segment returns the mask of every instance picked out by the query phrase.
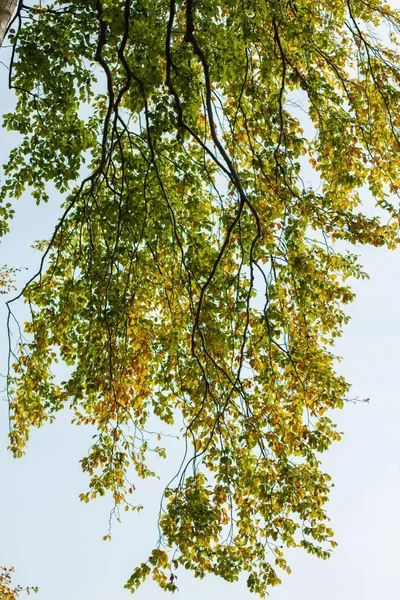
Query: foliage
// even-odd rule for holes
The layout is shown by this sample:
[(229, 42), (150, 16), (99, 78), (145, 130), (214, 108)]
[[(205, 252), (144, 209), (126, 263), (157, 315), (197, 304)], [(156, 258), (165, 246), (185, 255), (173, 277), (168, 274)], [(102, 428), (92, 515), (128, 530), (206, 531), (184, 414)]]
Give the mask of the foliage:
[[(331, 480), (320, 468), (320, 454), (339, 438), (330, 410), (343, 407), (350, 385), (337, 373), (333, 345), (347, 319), (343, 307), (354, 298), (347, 279), (365, 277), (354, 254), (342, 248), (364, 244), (394, 248), (398, 241), (399, 144), (400, 106), (398, 35), (400, 14), (378, 0), (226, 0), (115, 0), (99, 1), (74, 0), (19, 8), (10, 38), (14, 48), (9, 76), (18, 99), (15, 111), (5, 116), (5, 125), (22, 135), (6, 166), (1, 198), (18, 198), (27, 187), (37, 202), (48, 201), (48, 181), (65, 196), (64, 211), (51, 239), (37, 244), (44, 254), (39, 272), (20, 293), (32, 311), (22, 339), (11, 351), (14, 359), (8, 385), (12, 428), (9, 445), (16, 456), (21, 456), (31, 428), (53, 418), (62, 407), (71, 405), (76, 423), (96, 426), (97, 436), (81, 467), (90, 475), (90, 489), (80, 497), (85, 501), (111, 491), (116, 506), (130, 506), (132, 465), (140, 478), (154, 475), (147, 453), (154, 451), (163, 457), (162, 432), (179, 430), (187, 445), (180, 469), (163, 494), (159, 539), (148, 561), (136, 568), (126, 586), (133, 591), (150, 574), (165, 590), (176, 590), (176, 571), (181, 565), (201, 578), (209, 571), (233, 582), (246, 570), (249, 589), (264, 597), (268, 586), (280, 583), (277, 567), (289, 571), (282, 548), (300, 546), (325, 559), (334, 545), (325, 508)], [(67, 380), (59, 383), (51, 371), (58, 358), (71, 367)], [(362, 197), (369, 189), (375, 200), (375, 211), (362, 213)], [(4, 230), (11, 206), (2, 205)]]
[(11, 268), (6, 266), (0, 267), (0, 294), (7, 294), (16, 289), (14, 277), (18, 271), (21, 271), (21, 269)]
[(0, 596), (2, 600), (17, 600), (23, 591), (29, 595), (31, 592), (38, 593), (38, 587), (32, 587), (24, 588), (19, 585), (13, 588), (12, 579), (13, 567), (9, 568), (0, 566)]

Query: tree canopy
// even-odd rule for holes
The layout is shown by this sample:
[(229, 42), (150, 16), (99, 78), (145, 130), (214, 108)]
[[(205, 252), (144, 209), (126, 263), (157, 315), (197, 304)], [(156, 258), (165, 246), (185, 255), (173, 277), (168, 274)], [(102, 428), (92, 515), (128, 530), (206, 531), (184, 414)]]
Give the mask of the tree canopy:
[[(64, 197), (63, 212), (51, 238), (37, 243), (43, 254), (39, 270), (17, 297), (27, 301), (31, 316), (14, 340), (13, 303), (9, 301), (10, 359), (7, 388), (11, 417), (10, 448), (17, 457), (23, 453), (31, 428), (53, 420), (60, 409), (71, 406), (75, 423), (95, 426), (97, 433), (81, 468), (90, 476), (89, 490), (80, 496), (85, 501), (110, 492), (117, 508), (139, 509), (131, 499), (138, 479), (156, 475), (150, 452), (165, 458), (163, 436), (174, 431), (186, 442), (181, 465), (160, 500), (159, 535), (149, 559), (136, 568), (126, 585), (133, 592), (150, 573), (163, 589), (175, 591), (177, 570), (182, 566), (202, 578), (208, 571), (233, 582), (245, 571), (249, 589), (264, 597), (269, 586), (279, 583), (279, 569), (288, 570), (283, 548), (299, 546), (325, 559), (335, 545), (325, 506), (332, 483), (320, 465), (320, 454), (341, 437), (332, 419), (332, 409), (340, 409), (349, 397), (349, 385), (338, 372), (333, 345), (347, 320), (344, 306), (354, 299), (348, 280), (365, 276), (351, 247), (364, 244), (394, 248), (399, 240), (400, 55), (398, 51), (400, 12), (378, 0), (185, 0), (76, 0), (30, 5), (20, 2), (8, 32), (12, 49), (9, 80), (18, 100), (15, 110), (4, 117), (5, 126), (21, 135), (4, 168), (0, 229), (5, 235), (13, 209), (10, 200), (27, 190), (37, 202), (53, 201), (49, 183)], [(68, 377), (62, 382), (53, 373), (57, 360), (69, 365)], [(363, 197), (370, 191), (376, 208), (363, 210)]]

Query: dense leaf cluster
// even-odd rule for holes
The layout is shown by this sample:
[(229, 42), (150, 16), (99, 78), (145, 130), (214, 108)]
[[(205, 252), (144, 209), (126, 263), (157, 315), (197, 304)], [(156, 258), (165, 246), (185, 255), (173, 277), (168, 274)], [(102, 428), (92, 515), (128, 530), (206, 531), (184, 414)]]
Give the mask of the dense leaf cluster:
[[(14, 48), (9, 79), (19, 99), (15, 111), (5, 116), (5, 125), (23, 136), (6, 166), (2, 197), (19, 197), (27, 187), (37, 202), (48, 200), (48, 181), (65, 195), (64, 212), (51, 240), (38, 245), (44, 251), (41, 269), (21, 293), (32, 313), (17, 347), (10, 349), (13, 358), (8, 385), (12, 424), (11, 449), (20, 456), (33, 426), (39, 426), (69, 404), (78, 423), (95, 425), (98, 434), (82, 465), (91, 477), (85, 501), (110, 491), (117, 506), (129, 503), (132, 464), (140, 478), (153, 475), (146, 454), (155, 450), (162, 458), (166, 451), (147, 430), (169, 425), (186, 439), (186, 452), (179, 472), (165, 490), (159, 524), (160, 538), (148, 561), (136, 569), (126, 586), (133, 591), (150, 573), (163, 588), (174, 591), (179, 565), (200, 576), (210, 571), (232, 582), (246, 570), (249, 589), (264, 597), (268, 586), (279, 583), (278, 568), (289, 571), (282, 548), (299, 545), (325, 559), (334, 543), (325, 508), (331, 483), (320, 468), (319, 455), (338, 437), (329, 409), (342, 408), (350, 387), (337, 372), (332, 346), (347, 320), (342, 307), (354, 298), (346, 279), (364, 276), (353, 254), (339, 250), (336, 242), (396, 246), (400, 213), (393, 199), (399, 191), (400, 70), (397, 50), (400, 14), (378, 0), (185, 0), (76, 0), (33, 6), (20, 5), (11, 38)], [(58, 358), (70, 366), (70, 377), (60, 384), (51, 371)], [(361, 197), (369, 189), (376, 201), (376, 213), (361, 212)], [(3, 229), (11, 206), (3, 204)]]

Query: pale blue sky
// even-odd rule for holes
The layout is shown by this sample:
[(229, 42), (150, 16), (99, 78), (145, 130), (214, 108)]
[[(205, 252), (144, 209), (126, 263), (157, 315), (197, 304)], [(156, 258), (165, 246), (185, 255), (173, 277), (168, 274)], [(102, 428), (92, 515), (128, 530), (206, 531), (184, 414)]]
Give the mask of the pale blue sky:
[[(372, 279), (355, 283), (358, 298), (350, 310), (352, 319), (337, 347), (343, 359), (340, 369), (353, 385), (353, 396), (371, 397), (370, 405), (349, 405), (336, 417), (345, 436), (324, 458), (324, 466), (336, 483), (329, 509), (339, 546), (329, 561), (323, 562), (296, 550), (289, 553), (292, 575), (284, 577), (282, 586), (271, 590), (272, 600), (355, 600), (397, 599), (400, 587), (399, 553), (400, 525), (400, 409), (399, 394), (400, 372), (399, 361), (400, 327), (399, 305), (400, 289), (400, 251), (390, 252), (384, 249), (359, 248), (361, 260)], [(80, 470), (79, 461), (90, 444), (90, 430), (70, 426), (68, 415), (62, 413), (55, 424), (33, 432), (26, 456), (16, 462), (7, 451), (7, 405), (0, 402), (0, 564), (16, 566), (16, 582), (40, 586), (39, 600), (124, 600), (132, 596), (122, 587), (136, 564), (146, 558), (157, 536), (155, 524), (160, 491), (164, 482), (140, 483), (140, 496), (147, 509), (139, 514), (124, 514), (122, 524), (114, 523), (112, 542), (102, 542), (102, 536), (107, 532), (110, 500), (98, 500), (85, 505), (79, 501), (78, 494), (86, 489), (87, 480)], [(35, 269), (39, 257), (30, 248), (32, 241), (50, 234), (57, 214), (57, 200), (38, 208), (27, 194), (18, 204), (11, 234), (0, 244), (0, 263)], [(245, 583), (231, 584), (210, 576), (200, 582), (187, 573), (178, 572), (179, 600), (219, 599), (227, 594), (233, 600), (256, 598), (247, 592)], [(150, 581), (134, 596), (139, 600), (156, 600), (168, 597)], [(0, 114), (12, 107), (12, 97), (4, 90), (6, 70), (0, 67)], [(16, 137), (1, 130), (0, 159), (2, 164)], [(5, 310), (0, 306), (1, 371), (4, 372), (5, 338)]]

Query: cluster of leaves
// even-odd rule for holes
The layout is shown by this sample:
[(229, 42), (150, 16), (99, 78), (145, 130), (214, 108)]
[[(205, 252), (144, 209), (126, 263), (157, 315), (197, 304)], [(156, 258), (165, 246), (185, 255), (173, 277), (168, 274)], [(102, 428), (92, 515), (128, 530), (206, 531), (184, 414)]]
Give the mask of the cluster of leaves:
[(2, 600), (17, 600), (21, 593), (25, 593), (29, 595), (31, 592), (38, 593), (38, 587), (26, 587), (24, 588), (19, 585), (13, 587), (12, 580), (12, 574), (15, 568), (11, 567), (4, 567), (0, 566), (0, 596)]
[[(365, 276), (352, 253), (337, 250), (336, 240), (394, 248), (398, 240), (399, 212), (393, 198), (399, 193), (400, 59), (397, 49), (400, 14), (378, 0), (240, 0), (97, 0), (74, 0), (19, 8), (10, 75), (18, 100), (15, 111), (5, 116), (5, 125), (23, 136), (5, 168), (2, 198), (19, 197), (27, 185), (36, 201), (47, 200), (46, 184), (50, 181), (66, 196), (64, 211), (51, 239), (38, 245), (44, 251), (40, 270), (20, 294), (29, 304), (32, 318), (25, 324), (25, 337), (10, 351), (14, 359), (8, 385), (12, 428), (9, 445), (16, 456), (21, 456), (32, 426), (37, 427), (70, 404), (77, 423), (95, 425), (98, 434), (81, 467), (90, 475), (90, 488), (83, 501), (111, 491), (116, 505), (130, 506), (132, 464), (140, 478), (155, 475), (148, 462), (148, 452), (166, 453), (156, 442), (165, 427), (180, 429), (187, 448), (180, 469), (163, 494), (159, 540), (149, 559), (135, 570), (126, 586), (133, 591), (150, 574), (165, 589), (176, 590), (176, 571), (180, 565), (201, 577), (209, 571), (231, 581), (247, 570), (249, 589), (264, 597), (268, 586), (280, 583), (277, 568), (289, 570), (281, 548), (300, 546), (325, 559), (334, 545), (325, 507), (331, 485), (329, 476), (320, 470), (319, 454), (341, 437), (331, 419), (331, 409), (343, 407), (350, 385), (337, 372), (332, 346), (347, 320), (343, 307), (354, 298), (346, 279)], [(369, 189), (375, 199), (377, 212), (369, 216), (361, 211), (361, 193)], [(67, 381), (57, 381), (51, 368), (60, 357), (71, 369)], [(386, 25), (389, 37), (386, 46), (376, 39)], [(154, 439), (147, 424), (161, 423)], [(314, 184), (303, 181), (312, 168)]]
[(12, 289), (13, 283), (11, 280), (11, 275), (10, 270), (6, 267), (8, 266), (3, 266), (5, 267), (0, 268), (0, 294), (6, 294)]
[(0, 294), (7, 294), (16, 289), (16, 276), (18, 272), (22, 272), (20, 268), (13, 268), (6, 265), (0, 268)]

